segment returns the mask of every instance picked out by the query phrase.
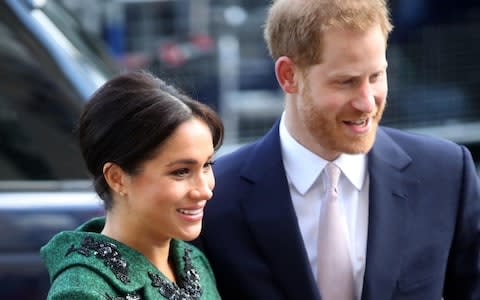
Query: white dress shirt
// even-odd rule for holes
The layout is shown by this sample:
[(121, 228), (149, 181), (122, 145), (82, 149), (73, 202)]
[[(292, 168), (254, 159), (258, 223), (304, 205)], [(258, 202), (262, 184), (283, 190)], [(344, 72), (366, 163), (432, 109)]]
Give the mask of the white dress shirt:
[[(308, 257), (314, 276), (317, 277), (317, 246), (319, 218), (324, 190), (322, 171), (328, 162), (300, 144), (291, 136), (286, 127), (283, 114), (280, 124), (280, 138), (284, 165), (288, 181), (291, 197)], [(369, 179), (367, 169), (367, 158), (366, 154), (352, 155), (342, 154), (334, 162), (342, 171), (339, 181), (339, 198), (343, 212), (346, 216), (349, 235), (349, 249), (353, 267), (356, 298), (360, 300), (365, 269), (368, 222), (368, 205)]]

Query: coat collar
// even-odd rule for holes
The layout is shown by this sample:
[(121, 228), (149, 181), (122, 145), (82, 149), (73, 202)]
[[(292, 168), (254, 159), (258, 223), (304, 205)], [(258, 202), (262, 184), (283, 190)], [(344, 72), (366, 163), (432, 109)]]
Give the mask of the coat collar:
[[(139, 290), (155, 289), (152, 293), (159, 296), (160, 287), (167, 287), (174, 286), (144, 255), (132, 248), (120, 242), (100, 234), (105, 222), (105, 217), (98, 217), (90, 220), (83, 224), (76, 231), (65, 231), (55, 235), (49, 243), (40, 250), (47, 266), (52, 282), (63, 271), (73, 266), (84, 266), (101, 276), (121, 294), (135, 296)], [(197, 259), (198, 252), (192, 252), (192, 247), (183, 241), (172, 239), (170, 249), (172, 260), (176, 271), (180, 278), (185, 279), (190, 288), (200, 288), (199, 278), (188, 273), (197, 272), (192, 265), (192, 259)]]

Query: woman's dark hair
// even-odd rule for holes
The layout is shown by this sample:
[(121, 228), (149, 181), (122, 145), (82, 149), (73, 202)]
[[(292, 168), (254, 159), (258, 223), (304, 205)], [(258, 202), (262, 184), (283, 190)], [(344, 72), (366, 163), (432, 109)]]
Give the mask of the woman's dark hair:
[(117, 76), (109, 80), (95, 92), (85, 106), (79, 122), (78, 135), (81, 151), (87, 167), (93, 177), (95, 190), (104, 201), (107, 211), (112, 207), (111, 191), (103, 175), (103, 167), (105, 163), (111, 162), (116, 164), (129, 174), (133, 175), (137, 173), (145, 161), (152, 159), (158, 148), (175, 130), (179, 125), (194, 117), (204, 121), (210, 127), (215, 151), (219, 148), (223, 140), (223, 124), (219, 116), (206, 105), (192, 99), (153, 75), (145, 71), (132, 71)]

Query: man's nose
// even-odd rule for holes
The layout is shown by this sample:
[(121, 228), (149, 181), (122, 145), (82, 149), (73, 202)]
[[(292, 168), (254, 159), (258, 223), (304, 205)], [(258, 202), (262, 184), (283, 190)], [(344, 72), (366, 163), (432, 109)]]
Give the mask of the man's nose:
[(354, 100), (352, 103), (353, 107), (362, 112), (367, 113), (371, 113), (374, 111), (375, 107), (375, 98), (372, 86), (369, 82), (366, 82), (359, 86)]

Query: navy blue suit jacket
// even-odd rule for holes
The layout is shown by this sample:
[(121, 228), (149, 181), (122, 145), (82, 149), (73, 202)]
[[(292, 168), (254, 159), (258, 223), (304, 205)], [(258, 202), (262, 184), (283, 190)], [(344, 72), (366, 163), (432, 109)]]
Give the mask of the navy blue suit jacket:
[[(463, 147), (447, 141), (410, 134), (387, 128), (379, 128), (375, 144), (368, 155), (368, 166), (370, 178), (369, 215), (366, 266), (362, 296), (362, 300), (413, 299), (424, 300), (457, 299), (480, 300), (480, 184), (470, 153)], [(207, 203), (201, 236), (194, 243), (203, 250), (212, 265), (223, 299), (261, 300), (290, 299), (321, 299), (310, 267), (291, 200), (282, 159), (277, 123), (262, 139), (235, 152), (219, 158), (215, 164), (216, 185), (213, 199)]]

